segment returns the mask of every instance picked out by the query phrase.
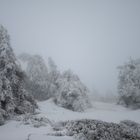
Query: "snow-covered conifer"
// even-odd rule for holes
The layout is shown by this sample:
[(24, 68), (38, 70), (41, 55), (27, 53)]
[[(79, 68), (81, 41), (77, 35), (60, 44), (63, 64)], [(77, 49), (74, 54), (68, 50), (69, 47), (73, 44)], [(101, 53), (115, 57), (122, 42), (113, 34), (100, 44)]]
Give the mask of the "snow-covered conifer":
[(33, 98), (30, 96), (29, 95), (24, 88), (24, 75), (17, 63), (17, 60), (10, 45), (10, 39), (6, 29), (1, 25), (0, 28), (0, 116), (1, 116), (5, 119), (15, 114), (20, 114), (28, 112), (34, 112), (34, 110), (36, 106), (36, 104)]

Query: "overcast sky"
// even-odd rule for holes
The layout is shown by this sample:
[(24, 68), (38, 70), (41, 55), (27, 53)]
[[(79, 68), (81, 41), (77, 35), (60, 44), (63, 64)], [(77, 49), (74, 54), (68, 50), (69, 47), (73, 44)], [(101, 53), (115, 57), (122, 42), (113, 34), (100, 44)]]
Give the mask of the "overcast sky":
[(101, 93), (106, 93), (106, 91), (110, 90), (114, 93), (116, 93), (118, 71), (117, 70), (117, 66), (122, 64), (130, 58), (128, 57), (136, 58), (140, 58), (140, 0), (0, 0), (0, 23), (4, 25), (8, 30), (11, 37), (11, 43), (13, 48), (16, 53), (27, 52), (34, 54), (39, 53), (45, 58), (51, 56), (61, 70), (70, 68), (75, 72), (90, 89), (94, 88)]

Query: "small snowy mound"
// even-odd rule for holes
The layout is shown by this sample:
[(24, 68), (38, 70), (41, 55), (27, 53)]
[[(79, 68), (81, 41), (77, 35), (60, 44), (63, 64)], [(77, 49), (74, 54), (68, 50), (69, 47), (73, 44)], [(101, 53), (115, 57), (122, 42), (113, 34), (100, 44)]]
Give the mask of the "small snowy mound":
[(90, 102), (87, 96), (88, 92), (87, 88), (83, 85), (77, 75), (74, 75), (71, 71), (67, 71), (65, 72), (61, 75), (61, 79), (60, 77), (57, 82), (59, 89), (58, 87), (58, 91), (54, 100), (56, 104), (62, 107), (69, 109), (73, 111), (79, 111), (79, 112), (83, 111), (87, 108), (91, 106)]

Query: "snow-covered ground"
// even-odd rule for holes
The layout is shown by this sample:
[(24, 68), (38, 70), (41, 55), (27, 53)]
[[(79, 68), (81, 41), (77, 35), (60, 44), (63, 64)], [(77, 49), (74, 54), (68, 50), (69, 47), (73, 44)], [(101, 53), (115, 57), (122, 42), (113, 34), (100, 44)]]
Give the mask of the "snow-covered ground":
[[(133, 110), (127, 109), (121, 106), (113, 104), (100, 102), (95, 102), (93, 103), (93, 107), (87, 110), (83, 113), (73, 112), (57, 106), (50, 100), (42, 102), (39, 103), (40, 108), (39, 112), (41, 113), (37, 116), (43, 116), (47, 117), (50, 121), (55, 122), (68, 120), (83, 119), (83, 118), (90, 119), (96, 119), (105, 121), (110, 122), (115, 122), (117, 123), (121, 121), (122, 120), (132, 120), (136, 122), (140, 123), (140, 110)], [(33, 126), (29, 125), (24, 125), (17, 121), (8, 121), (5, 125), (1, 126), (0, 127), (0, 140), (29, 140), (28, 138), (29, 136), (30, 140), (74, 140), (70, 137), (69, 137), (63, 136), (65, 137), (48, 136), (45, 134), (49, 133), (53, 132), (53, 131), (50, 125), (44, 127), (34, 128)]]
[(105, 121), (110, 122), (114, 122), (118, 123), (122, 120), (132, 120), (136, 122), (140, 123), (140, 110), (133, 110), (127, 109), (119, 105), (114, 104), (110, 103), (96, 102), (93, 103), (93, 107), (89, 109), (84, 112), (80, 113), (79, 112), (75, 112), (68, 110), (65, 109), (57, 106), (50, 100), (49, 101), (41, 102), (39, 103), (41, 110), (41, 115), (45, 115), (48, 118), (53, 121), (63, 121), (67, 120), (82, 119), (86, 119), (84, 118), (91, 119), (96, 119)]

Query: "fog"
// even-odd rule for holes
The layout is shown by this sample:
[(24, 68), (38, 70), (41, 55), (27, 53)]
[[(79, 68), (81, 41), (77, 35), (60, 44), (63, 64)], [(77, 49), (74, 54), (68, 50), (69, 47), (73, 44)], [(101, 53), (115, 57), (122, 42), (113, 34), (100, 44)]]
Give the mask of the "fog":
[(27, 52), (33, 54), (41, 54), (45, 59), (51, 56), (54, 60), (60, 70), (70, 69), (74, 71), (89, 88), (91, 91), (94, 89), (103, 94), (110, 90), (115, 94), (117, 91), (117, 82), (118, 72), (117, 67), (127, 61), (130, 57), (135, 58), (140, 58), (140, 0), (0, 0), (0, 23), (6, 27), (11, 37), (11, 43), (13, 48), (16, 53)]

